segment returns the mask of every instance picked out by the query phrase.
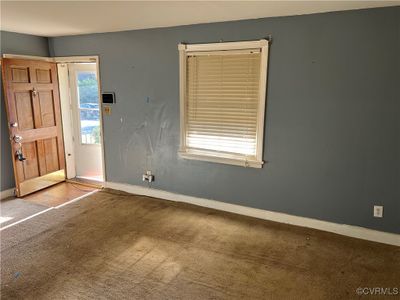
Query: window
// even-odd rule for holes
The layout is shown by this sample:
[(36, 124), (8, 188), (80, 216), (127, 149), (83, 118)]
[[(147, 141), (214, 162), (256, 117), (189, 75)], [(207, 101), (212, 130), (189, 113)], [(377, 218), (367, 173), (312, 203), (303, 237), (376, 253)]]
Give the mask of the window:
[(78, 71), (77, 74), (78, 98), (78, 106), (80, 122), (80, 126), (81, 144), (100, 144), (100, 118), (99, 109), (98, 88), (98, 84), (95, 71)]
[(268, 40), (259, 40), (261, 41), (208, 44), (179, 45), (180, 61), (180, 108), (181, 138), (180, 155), (185, 158), (260, 168), (263, 163), (262, 158), (265, 102), (268, 49)]

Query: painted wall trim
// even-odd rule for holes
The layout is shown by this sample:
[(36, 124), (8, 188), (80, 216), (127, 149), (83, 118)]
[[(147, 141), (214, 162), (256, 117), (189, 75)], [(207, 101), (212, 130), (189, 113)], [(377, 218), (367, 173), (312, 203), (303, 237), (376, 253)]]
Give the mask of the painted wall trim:
[(51, 57), (33, 56), (29, 55), (9, 54), (3, 54), (2, 56), (3, 58), (18, 59), (24, 59), (35, 60), (51, 62), (62, 63), (87, 63), (98, 62), (99, 58), (98, 56), (81, 56), (59, 57)]
[(0, 192), (0, 198), (1, 200), (12, 196), (15, 196), (15, 188), (11, 188)]
[(382, 243), (391, 245), (400, 246), (400, 235), (398, 234), (384, 232), (346, 224), (340, 224), (309, 218), (297, 216), (254, 208), (213, 200), (174, 193), (140, 186), (110, 182), (105, 182), (105, 187), (130, 193), (158, 198), (172, 201), (183, 202), (200, 206), (242, 215), (282, 223), (315, 229), (334, 233), (355, 238)]
[(10, 54), (3, 54), (2, 58), (17, 59), (23, 59), (36, 60), (50, 62), (54, 62), (54, 58), (50, 57), (35, 56), (29, 55)]
[[(180, 124), (180, 141), (179, 154), (181, 158), (196, 160), (228, 164), (246, 167), (260, 168), (264, 165), (263, 156), (265, 115), (268, 62), (269, 42), (264, 39), (253, 41), (229, 42), (197, 44), (178, 44), (179, 56), (179, 66)], [(249, 156), (242, 153), (234, 153), (228, 154), (222, 151), (192, 148), (187, 144), (188, 119), (187, 112), (188, 104), (187, 93), (188, 89), (187, 74), (188, 58), (192, 55), (220, 55), (224, 52), (224, 55), (232, 55), (242, 53), (249, 54), (255, 52), (260, 54), (258, 88), (258, 104), (257, 115), (255, 123), (256, 128), (255, 137), (255, 154)]]

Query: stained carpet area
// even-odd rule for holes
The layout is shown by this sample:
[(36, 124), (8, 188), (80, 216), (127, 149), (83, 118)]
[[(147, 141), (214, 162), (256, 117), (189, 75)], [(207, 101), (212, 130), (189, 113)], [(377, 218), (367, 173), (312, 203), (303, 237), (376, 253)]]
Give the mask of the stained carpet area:
[(250, 218), (189, 205), (127, 194), (111, 190), (103, 190), (72, 204), (50, 211), (28, 221), (2, 231), (1, 238), (1, 299), (40, 299), (263, 299), (267, 298), (352, 299), (357, 298), (356, 287), (400, 287), (400, 247), (386, 245), (344, 237), (329, 233)]

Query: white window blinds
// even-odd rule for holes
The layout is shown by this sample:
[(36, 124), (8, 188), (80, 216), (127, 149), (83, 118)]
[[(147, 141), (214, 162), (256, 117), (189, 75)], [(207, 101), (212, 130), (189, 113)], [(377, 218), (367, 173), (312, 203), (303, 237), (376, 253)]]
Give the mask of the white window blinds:
[[(219, 51), (201, 51), (187, 52), (185, 56), (184, 83), (184, 102), (182, 107), (184, 116), (180, 120), (184, 122), (182, 136), (183, 142), (181, 154), (197, 155), (199, 159), (216, 161), (239, 164), (249, 166), (255, 163), (258, 167), (262, 162), (260, 147), (260, 129), (263, 125), (264, 110), (265, 92), (265, 83), (261, 81), (264, 71), (261, 65), (263, 59), (261, 49), (254, 48), (250, 49), (239, 49)], [(222, 157), (230, 161), (219, 161)]]

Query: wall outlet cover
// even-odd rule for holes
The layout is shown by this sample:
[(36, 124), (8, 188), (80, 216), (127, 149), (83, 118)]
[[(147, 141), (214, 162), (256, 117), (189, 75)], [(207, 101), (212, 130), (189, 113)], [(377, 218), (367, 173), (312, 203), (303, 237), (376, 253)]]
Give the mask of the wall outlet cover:
[(374, 217), (381, 218), (383, 217), (383, 206), (379, 206), (375, 205), (374, 208)]
[(148, 170), (147, 170), (145, 174), (142, 175), (142, 180), (144, 181), (148, 181), (150, 183), (154, 181), (154, 175), (152, 175), (152, 172)]

